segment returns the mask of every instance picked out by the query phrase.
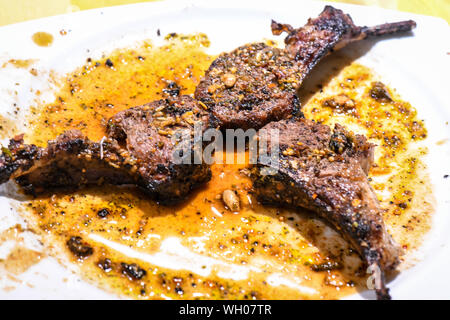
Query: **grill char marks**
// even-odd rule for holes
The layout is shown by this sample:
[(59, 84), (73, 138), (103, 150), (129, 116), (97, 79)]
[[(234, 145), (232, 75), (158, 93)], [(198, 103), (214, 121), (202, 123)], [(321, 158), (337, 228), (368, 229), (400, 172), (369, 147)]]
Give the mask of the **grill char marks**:
[(211, 119), (213, 127), (230, 128), (253, 128), (257, 129), (270, 122), (301, 115), (299, 103), (295, 95), (302, 82), (314, 66), (326, 55), (332, 51), (341, 48), (350, 42), (360, 40), (367, 37), (407, 31), (411, 30), (415, 25), (413, 21), (408, 21), (371, 27), (361, 27), (355, 26), (351, 18), (341, 11), (330, 6), (326, 6), (322, 13), (316, 19), (310, 19), (304, 27), (296, 29), (286, 24), (280, 24), (272, 21), (272, 29), (274, 34), (289, 33), (285, 40), (286, 45), (285, 49), (274, 48), (263, 43), (250, 44), (240, 47), (229, 53), (221, 54), (210, 66), (195, 92), (195, 97), (207, 106), (211, 113)]
[[(14, 178), (27, 193), (36, 194), (52, 189), (67, 187), (79, 188), (86, 185), (107, 183), (116, 185), (135, 184), (155, 199), (165, 203), (177, 202), (182, 199), (195, 187), (210, 180), (212, 174), (207, 164), (181, 164), (174, 158), (175, 144), (171, 137), (174, 131), (184, 129), (193, 132), (193, 126), (196, 121), (207, 122), (207, 116), (191, 97), (183, 96), (172, 100), (161, 100), (120, 112), (108, 122), (108, 137), (103, 138), (99, 143), (91, 141), (76, 130), (68, 131), (48, 143), (47, 148), (39, 148), (33, 145), (23, 144), (23, 136), (12, 139), (8, 149), (5, 149), (0, 157), (0, 184)], [(183, 156), (193, 158), (192, 138), (190, 145), (184, 149), (192, 151)]]
[[(284, 120), (266, 125), (263, 129), (269, 130), (276, 129), (283, 133), (280, 137), (280, 149), (279, 170), (273, 175), (262, 175), (261, 169), (265, 166), (259, 163), (252, 170), (254, 191), (259, 201), (266, 204), (305, 208), (313, 211), (333, 225), (358, 251), (369, 266), (378, 267), (381, 273), (376, 275), (377, 295), (379, 299), (390, 298), (384, 282), (384, 271), (394, 269), (399, 262), (400, 248), (393, 240), (386, 230), (378, 201), (367, 179), (367, 172), (373, 160), (373, 145), (367, 142), (363, 136), (355, 135), (347, 131), (341, 126), (337, 125), (333, 132), (326, 126), (304, 119), (297, 121)], [(270, 143), (270, 134), (265, 137)]]

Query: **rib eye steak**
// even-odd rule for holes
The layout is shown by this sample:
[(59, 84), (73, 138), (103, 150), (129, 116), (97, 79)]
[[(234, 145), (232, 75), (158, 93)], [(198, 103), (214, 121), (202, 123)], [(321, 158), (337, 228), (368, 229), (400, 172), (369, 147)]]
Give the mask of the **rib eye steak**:
[[(265, 125), (257, 137), (266, 141), (270, 152), (270, 130), (278, 130), (283, 133), (279, 138), (279, 160), (272, 163), (260, 162), (250, 170), (255, 194), (262, 203), (296, 208), (302, 207), (313, 211), (333, 225), (359, 252), (365, 261), (374, 271), (377, 266), (380, 273), (374, 275), (376, 290), (379, 299), (390, 298), (384, 282), (384, 271), (393, 269), (399, 262), (400, 247), (395, 243), (385, 228), (378, 200), (367, 179), (367, 173), (373, 161), (373, 145), (367, 142), (364, 136), (353, 134), (337, 124), (332, 133), (330, 127), (305, 119), (296, 120), (283, 120)], [(268, 175), (263, 173), (266, 168), (276, 168), (275, 174)]]
[(0, 158), (0, 184), (14, 178), (28, 193), (35, 194), (62, 187), (79, 187), (90, 184), (112, 184), (116, 185), (135, 184), (155, 199), (165, 203), (177, 202), (182, 199), (195, 187), (210, 180), (211, 172), (208, 164), (182, 163), (174, 158), (176, 151), (189, 150), (179, 158), (194, 157), (194, 146), (192, 136), (189, 145), (178, 150), (177, 143), (172, 137), (176, 130), (188, 130), (189, 133), (193, 133), (195, 122), (207, 123), (207, 113), (190, 96), (182, 96), (157, 101), (120, 112), (108, 121), (108, 135), (99, 142), (93, 142), (76, 130), (68, 131), (47, 144), (47, 148), (40, 148), (34, 145), (23, 144), (23, 134), (11, 140), (8, 148), (4, 148)]
[(409, 31), (415, 27), (415, 22), (407, 21), (385, 24), (373, 27), (363, 27), (355, 26), (351, 18), (341, 11), (330, 6), (326, 6), (322, 13), (316, 19), (310, 19), (306, 25), (298, 29), (294, 29), (290, 25), (277, 23), (272, 20), (272, 33), (277, 34), (287, 32), (284, 49), (276, 48), (262, 43), (250, 44), (242, 46), (229, 53), (223, 53), (211, 64), (204, 77), (196, 88), (195, 97), (209, 108), (211, 115), (211, 125), (215, 127), (228, 128), (257, 129), (270, 122), (291, 117), (300, 114), (300, 106), (295, 93), (304, 79), (315, 65), (326, 55), (334, 50), (341, 48), (350, 42), (360, 40), (367, 37)]

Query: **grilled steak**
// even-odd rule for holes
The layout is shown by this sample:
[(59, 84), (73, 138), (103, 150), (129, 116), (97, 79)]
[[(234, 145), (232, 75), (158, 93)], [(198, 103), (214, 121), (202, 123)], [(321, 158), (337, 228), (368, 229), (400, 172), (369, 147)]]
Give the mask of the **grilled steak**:
[(206, 72), (204, 79), (198, 85), (195, 92), (195, 97), (207, 106), (211, 113), (211, 126), (225, 128), (259, 128), (269, 122), (300, 114), (300, 104), (295, 94), (295, 89), (292, 84), (293, 76), (288, 74), (288, 70), (294, 71), (295, 67), (292, 60), (283, 50), (269, 46), (263, 43), (257, 43), (240, 47), (230, 53), (223, 54), (214, 61)]
[[(374, 272), (377, 297), (383, 300), (390, 297), (384, 281), (384, 272), (395, 268), (399, 261), (400, 249), (385, 229), (378, 201), (366, 177), (373, 160), (373, 146), (362, 136), (353, 134), (337, 124), (332, 132), (328, 127), (303, 118), (296, 92), (309, 72), (325, 55), (351, 42), (374, 36), (408, 31), (416, 26), (413, 21), (385, 24), (374, 27), (356, 27), (349, 15), (328, 5), (322, 13), (299, 29), (272, 21), (272, 32), (276, 34), (287, 33), (285, 49), (275, 48), (263, 43), (245, 45), (229, 53), (222, 54), (213, 62), (195, 91), (195, 100), (188, 96), (179, 96), (180, 89), (172, 82), (164, 92), (168, 98), (120, 112), (108, 120), (107, 135), (99, 142), (93, 142), (76, 130), (68, 131), (48, 143), (46, 148), (24, 144), (23, 135), (11, 139), (8, 148), (3, 148), (0, 157), (0, 185), (13, 178), (27, 193), (34, 194), (63, 187), (80, 187), (91, 184), (136, 185), (150, 196), (164, 203), (176, 202), (185, 197), (190, 190), (211, 179), (211, 170), (207, 164), (195, 162), (197, 141), (194, 141), (194, 124), (199, 123), (202, 131), (210, 126), (223, 128), (265, 128), (258, 137), (270, 142), (270, 130), (277, 129), (283, 132), (278, 142), (281, 151), (279, 160), (275, 163), (258, 162), (252, 170), (254, 191), (260, 201), (267, 204), (306, 208), (315, 212), (335, 226), (357, 250)], [(187, 132), (189, 139), (178, 140), (173, 137), (181, 130)], [(274, 168), (277, 173), (270, 175), (264, 174), (266, 168)]]
[[(108, 121), (108, 137), (103, 138), (99, 143), (91, 141), (75, 130), (69, 131), (49, 142), (47, 148), (39, 148), (33, 145), (23, 144), (23, 136), (19, 136), (11, 140), (8, 149), (4, 149), (0, 159), (0, 184), (14, 178), (28, 193), (36, 194), (49, 189), (64, 187), (80, 187), (84, 185), (105, 183), (117, 185), (128, 184), (135, 184), (154, 198), (165, 203), (178, 201), (187, 195), (189, 191), (200, 184), (209, 181), (212, 172), (207, 164), (193, 164), (194, 148), (193, 139), (188, 140), (188, 145), (179, 150), (172, 136), (177, 130), (186, 130), (193, 134), (195, 121), (207, 122), (207, 115), (189, 95), (176, 98), (157, 101), (120, 112)], [(190, 158), (192, 164), (182, 163), (173, 157), (176, 150), (185, 152), (180, 158)]]
[[(378, 201), (367, 179), (367, 174), (373, 159), (373, 145), (367, 142), (364, 137), (347, 131), (340, 125), (336, 125), (333, 132), (326, 126), (304, 119), (297, 120), (283, 120), (266, 125), (259, 135), (259, 139), (267, 139), (270, 153), (270, 130), (278, 129), (281, 133), (279, 140), (280, 156), (278, 161), (274, 163), (257, 164), (252, 170), (252, 177), (255, 195), (262, 203), (280, 205), (290, 207), (300, 207), (312, 210), (332, 224), (356, 248), (373, 271), (376, 266), (380, 272), (374, 275), (378, 299), (390, 298), (384, 283), (384, 271), (393, 269), (399, 262), (400, 249), (385, 229)], [(276, 174), (264, 175), (263, 171), (269, 167), (277, 169)]]
[(350, 42), (360, 40), (367, 37), (407, 31), (412, 29), (416, 24), (412, 21), (407, 21), (382, 25), (374, 27), (361, 27), (355, 26), (350, 16), (330, 6), (326, 6), (322, 13), (316, 19), (310, 19), (304, 27), (295, 30), (289, 25), (272, 22), (272, 30), (274, 34), (287, 33), (285, 49), (274, 48), (263, 43), (251, 44), (240, 47), (230, 53), (221, 54), (210, 66), (195, 92), (195, 97), (207, 106), (211, 113), (212, 126), (224, 128), (259, 128), (270, 122), (298, 115), (300, 106), (295, 95), (303, 80), (313, 67), (326, 55), (333, 50), (341, 48)]

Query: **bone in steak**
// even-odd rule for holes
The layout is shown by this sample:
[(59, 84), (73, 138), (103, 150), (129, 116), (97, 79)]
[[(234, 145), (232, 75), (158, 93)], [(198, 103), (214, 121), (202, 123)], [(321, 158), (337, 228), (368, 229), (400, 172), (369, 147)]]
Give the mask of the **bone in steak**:
[[(208, 164), (184, 164), (174, 160), (175, 142), (171, 136), (177, 130), (187, 129), (192, 132), (195, 121), (207, 122), (207, 114), (189, 95), (161, 100), (120, 112), (108, 121), (108, 136), (98, 143), (91, 141), (76, 130), (68, 131), (49, 143), (46, 149), (23, 143), (23, 135), (10, 140), (9, 149), (4, 149), (0, 159), (0, 184), (14, 178), (28, 193), (36, 194), (51, 189), (66, 187), (80, 187), (84, 185), (105, 183), (114, 185), (133, 184), (138, 186), (152, 197), (164, 203), (175, 202), (183, 198), (195, 187), (210, 180), (211, 172)], [(182, 150), (191, 150), (182, 157), (193, 157), (193, 138), (189, 149), (185, 145)]]
[(361, 27), (355, 26), (351, 18), (341, 11), (330, 6), (326, 6), (322, 13), (316, 19), (310, 19), (304, 27), (295, 30), (289, 25), (272, 22), (272, 29), (274, 34), (288, 32), (285, 49), (274, 48), (263, 43), (250, 44), (238, 48), (230, 53), (223, 53), (214, 61), (206, 72), (204, 77), (197, 87), (195, 93), (195, 97), (207, 106), (211, 113), (211, 123), (213, 127), (230, 128), (257, 129), (270, 122), (295, 116), (300, 115), (300, 106), (296, 96), (296, 91), (312, 68), (326, 55), (332, 51), (341, 48), (350, 42), (360, 40), (370, 36), (377, 36), (408, 31), (415, 27), (415, 23), (411, 21), (385, 24), (373, 27)]
[[(367, 174), (373, 159), (373, 145), (367, 142), (365, 137), (348, 132), (341, 125), (336, 125), (333, 132), (326, 126), (304, 119), (296, 120), (283, 120), (266, 125), (258, 136), (268, 142), (270, 153), (270, 131), (276, 129), (283, 133), (279, 139), (280, 156), (277, 163), (259, 163), (251, 170), (254, 190), (259, 201), (266, 204), (273, 204), (290, 207), (302, 207), (313, 211), (331, 223), (359, 252), (370, 267), (379, 267), (381, 274), (375, 274), (375, 281), (378, 299), (390, 298), (384, 282), (384, 271), (393, 269), (399, 262), (400, 249), (387, 232), (383, 222), (381, 210), (377, 198), (368, 181)], [(279, 167), (273, 175), (266, 175), (263, 170), (271, 167), (275, 169), (278, 163)]]

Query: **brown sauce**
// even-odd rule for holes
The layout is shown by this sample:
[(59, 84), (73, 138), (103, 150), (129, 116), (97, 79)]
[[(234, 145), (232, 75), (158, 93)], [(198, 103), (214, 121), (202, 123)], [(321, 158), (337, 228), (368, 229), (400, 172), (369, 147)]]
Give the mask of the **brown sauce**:
[(7, 65), (11, 65), (17, 68), (23, 68), (25, 69), (29, 67), (35, 63), (37, 61), (34, 59), (11, 59), (4, 63), (3, 63), (2, 67), (6, 67)]
[(24, 243), (24, 232), (29, 231), (23, 229), (20, 225), (16, 225), (0, 232), (0, 246), (6, 242), (10, 241), (14, 241), (15, 243), (14, 247), (9, 251), (7, 257), (4, 259), (0, 259), (0, 269), (4, 269), (8, 278), (13, 280), (18, 283), (22, 283), (15, 277), (25, 272), (32, 266), (38, 263), (46, 255), (43, 253), (26, 247)]
[[(118, 294), (143, 299), (189, 298), (240, 299), (298, 299), (319, 298), (334, 299), (365, 289), (366, 274), (358, 256), (334, 230), (310, 213), (260, 206), (249, 192), (251, 185), (245, 174), (245, 165), (214, 164), (212, 181), (194, 193), (181, 206), (165, 207), (149, 200), (136, 190), (109, 186), (93, 187), (71, 193), (60, 193), (31, 200), (26, 206), (26, 215), (33, 228), (41, 231), (49, 243), (65, 253), (86, 279)], [(328, 124), (339, 122), (367, 136), (377, 144), (376, 164), (371, 173), (372, 183), (381, 201), (387, 226), (397, 241), (409, 252), (418, 247), (428, 228), (433, 210), (430, 183), (421, 159), (427, 150), (416, 148), (416, 141), (426, 138), (426, 129), (416, 115), (415, 109), (389, 88), (392, 102), (381, 103), (368, 96), (373, 82), (377, 80), (371, 69), (352, 63), (310, 98), (304, 109), (306, 116)], [(181, 94), (192, 94), (197, 83), (214, 58), (203, 52), (209, 41), (202, 35), (170, 37), (166, 45), (157, 48), (147, 42), (138, 48), (118, 50), (98, 61), (88, 59), (86, 64), (63, 79), (55, 101), (47, 105), (33, 107), (30, 121), (32, 128), (25, 136), (27, 141), (43, 146), (65, 130), (75, 127), (94, 140), (100, 140), (105, 134), (105, 121), (112, 115), (121, 110), (160, 98), (167, 81), (175, 81), (182, 87)], [(225, 189), (237, 190), (241, 203), (239, 212), (233, 213), (224, 206), (220, 196)], [(84, 245), (92, 248), (92, 253), (82, 257), (73, 255), (65, 244), (74, 236), (80, 236)], [(354, 101), (340, 107), (329, 100), (343, 94)]]
[(18, 245), (11, 250), (6, 258), (3, 262), (3, 267), (4, 265), (5, 270), (15, 275), (21, 274), (28, 270), (29, 268), (39, 262), (44, 255), (40, 252), (27, 248), (23, 246)]
[(32, 35), (32, 39), (35, 44), (42, 47), (47, 47), (52, 45), (54, 38), (52, 34), (45, 32), (37, 32)]

